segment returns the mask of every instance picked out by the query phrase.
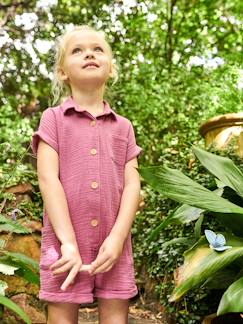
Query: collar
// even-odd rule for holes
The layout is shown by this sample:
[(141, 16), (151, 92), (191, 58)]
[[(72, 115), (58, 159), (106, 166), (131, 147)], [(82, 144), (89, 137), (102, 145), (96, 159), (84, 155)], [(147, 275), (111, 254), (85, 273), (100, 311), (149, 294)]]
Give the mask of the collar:
[[(61, 106), (63, 110), (63, 114), (66, 115), (68, 110), (73, 109), (78, 112), (82, 112), (87, 111), (85, 108), (81, 108), (74, 100), (71, 95), (61, 104)], [(104, 100), (103, 99), (104, 107), (104, 113), (98, 116), (109, 115), (114, 116), (114, 117), (117, 121), (117, 116), (116, 114), (111, 108), (108, 102)]]

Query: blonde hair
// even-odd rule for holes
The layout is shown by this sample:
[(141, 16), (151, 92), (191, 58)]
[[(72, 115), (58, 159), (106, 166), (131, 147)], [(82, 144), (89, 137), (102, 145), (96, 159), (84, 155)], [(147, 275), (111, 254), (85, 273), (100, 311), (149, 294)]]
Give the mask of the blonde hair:
[(64, 81), (60, 77), (60, 68), (63, 64), (66, 46), (67, 42), (70, 37), (74, 32), (83, 31), (91, 31), (99, 34), (106, 43), (111, 62), (111, 71), (110, 78), (113, 79), (112, 86), (116, 83), (118, 79), (118, 67), (116, 63), (114, 63), (113, 55), (112, 50), (107, 40), (107, 36), (103, 31), (99, 31), (93, 28), (88, 25), (82, 25), (78, 26), (75, 26), (70, 30), (67, 31), (62, 35), (57, 38), (55, 49), (55, 58), (53, 75), (52, 88), (53, 100), (53, 104), (55, 104), (61, 100), (64, 97), (71, 95), (71, 89), (69, 85)]

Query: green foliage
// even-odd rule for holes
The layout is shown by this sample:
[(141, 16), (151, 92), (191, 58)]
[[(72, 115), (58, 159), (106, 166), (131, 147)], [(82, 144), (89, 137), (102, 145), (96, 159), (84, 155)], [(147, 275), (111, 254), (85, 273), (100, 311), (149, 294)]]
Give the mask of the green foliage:
[[(130, 2), (101, 0), (92, 2), (72, 0), (59, 0), (58, 5), (38, 7), (38, 0), (25, 2), (2, 1), (0, 8), (1, 31), (8, 34), (9, 40), (1, 47), (0, 74), (0, 199), (10, 201), (15, 198), (3, 190), (15, 184), (30, 182), (36, 190), (30, 203), (22, 203), (18, 207), (27, 217), (40, 218), (42, 214), (42, 202), (38, 186), (34, 162), (30, 146), (31, 135), (36, 128), (42, 111), (51, 104), (50, 83), (53, 64), (53, 53), (52, 48), (46, 53), (39, 51), (37, 44), (39, 40), (53, 42), (69, 23), (80, 24), (87, 23), (106, 31), (120, 69), (120, 80), (115, 86), (110, 87), (106, 95), (114, 109), (119, 113), (129, 118), (134, 124), (138, 144), (143, 147), (144, 153), (140, 158), (140, 165), (158, 165), (164, 163), (191, 173), (198, 182), (211, 190), (216, 188), (214, 180), (197, 165), (189, 170), (187, 166), (193, 158), (190, 148), (192, 144), (203, 143), (198, 133), (198, 129), (202, 122), (217, 114), (240, 111), (242, 106), (242, 92), (238, 86), (242, 73), (242, 26), (241, 22), (242, 0), (158, 1), (142, 1)], [(170, 312), (179, 314), (178, 323), (194, 323), (199, 320), (198, 314), (207, 313), (207, 303), (204, 291), (194, 296), (184, 298), (182, 304), (175, 308), (167, 304), (167, 296), (170, 292), (173, 280), (171, 274), (174, 267), (182, 261), (181, 251), (185, 248), (178, 243), (162, 248), (162, 244), (177, 236), (194, 237), (194, 226), (187, 222), (184, 227), (168, 225), (159, 235), (157, 240), (149, 243), (147, 239), (155, 228), (161, 223), (165, 216), (172, 215), (177, 204), (154, 193), (143, 180), (142, 187), (145, 198), (145, 209), (139, 212), (133, 229), (134, 235), (134, 252), (138, 275), (143, 264), (146, 268), (146, 272), (158, 282), (157, 291), (163, 303), (167, 305)], [(39, 19), (28, 28), (16, 23), (15, 19), (26, 13), (35, 14)], [(206, 64), (197, 66), (190, 63), (193, 57), (202, 58)], [(224, 60), (225, 64), (217, 67), (211, 64), (218, 58)]]
[[(231, 219), (227, 223), (228, 227), (234, 232), (235, 225), (231, 226), (232, 219), (231, 214), (235, 215), (234, 221), (237, 223), (238, 227), (242, 228), (242, 208), (230, 207), (231, 202), (223, 198), (218, 197), (214, 192), (204, 188), (184, 175), (179, 171), (164, 167), (156, 166), (158, 167), (140, 167), (139, 169), (142, 176), (154, 189), (167, 196), (181, 203), (184, 203), (201, 208), (206, 211), (213, 212), (221, 209), (220, 214), (216, 214), (224, 226), (224, 219)], [(229, 233), (225, 233), (226, 242), (231, 248), (222, 252), (213, 251), (204, 237), (200, 238), (196, 244), (184, 253), (184, 263), (177, 271), (176, 286), (169, 301), (175, 301), (183, 296), (189, 290), (208, 281), (210, 288), (210, 279), (214, 277), (217, 278), (217, 272), (230, 265), (237, 259), (242, 266), (243, 251), (242, 248), (243, 233), (241, 233), (241, 238)], [(243, 180), (243, 174), (230, 159), (218, 156), (195, 147), (193, 151), (202, 164), (218, 178), (224, 185), (234, 189), (235, 196), (241, 197), (241, 189), (240, 185)], [(221, 315), (227, 312), (243, 311), (243, 303), (238, 299), (236, 308), (232, 302), (230, 304), (231, 297), (241, 293), (242, 289), (242, 281), (238, 281), (236, 284), (232, 284), (225, 293), (218, 312)], [(188, 216), (190, 221), (192, 220), (191, 215), (185, 206), (179, 214), (177, 211), (177, 218), (171, 218), (170, 221), (180, 221), (180, 216), (183, 224)], [(240, 276), (241, 268), (235, 267), (235, 272), (234, 277)], [(196, 231), (200, 233), (202, 220)], [(225, 218), (221, 217), (225, 214)]]
[(242, 307), (243, 303), (242, 299), (243, 285), (243, 277), (242, 277), (236, 281), (228, 287), (228, 288), (223, 295), (218, 308), (217, 314), (220, 315), (230, 312), (242, 312)]
[[(23, 278), (29, 282), (39, 285), (40, 284), (39, 277), (39, 266), (37, 262), (31, 258), (21, 253), (16, 253), (7, 251), (4, 247), (6, 241), (2, 240), (1, 244), (0, 253), (0, 272), (6, 275), (17, 275)], [(5, 296), (5, 290), (8, 286), (7, 283), (1, 280), (0, 283), (0, 304), (5, 306), (11, 309), (17, 314), (27, 323), (31, 323), (31, 321), (25, 312), (15, 303), (12, 300)]]
[(27, 315), (22, 309), (21, 307), (20, 307), (10, 299), (2, 295), (0, 295), (0, 304), (1, 304), (7, 307), (12, 310), (22, 318), (25, 322), (25, 323), (30, 324), (32, 323), (30, 319)]
[(2, 215), (0, 215), (0, 230), (8, 232), (10, 232), (22, 234), (26, 234), (31, 232), (31, 230), (30, 230), (24, 226), (23, 226), (17, 221), (11, 220), (7, 218)]

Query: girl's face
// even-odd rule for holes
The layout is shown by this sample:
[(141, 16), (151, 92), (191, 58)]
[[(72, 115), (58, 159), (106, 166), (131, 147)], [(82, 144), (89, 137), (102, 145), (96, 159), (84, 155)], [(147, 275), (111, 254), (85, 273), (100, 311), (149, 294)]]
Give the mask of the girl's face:
[(71, 88), (93, 87), (94, 88), (104, 85), (111, 73), (111, 56), (107, 45), (105, 41), (98, 33), (91, 31), (84, 31), (75, 32), (69, 37), (66, 43), (65, 52), (62, 66), (60, 68), (60, 75), (61, 79), (69, 84)]

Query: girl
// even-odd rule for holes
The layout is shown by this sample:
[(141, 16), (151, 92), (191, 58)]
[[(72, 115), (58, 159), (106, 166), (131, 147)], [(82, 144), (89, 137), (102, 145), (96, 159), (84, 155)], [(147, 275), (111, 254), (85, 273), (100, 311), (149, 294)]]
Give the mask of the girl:
[(60, 105), (48, 108), (43, 112), (38, 130), (32, 136), (32, 149), (37, 158), (37, 169), (39, 186), (44, 203), (44, 208), (40, 266), (41, 287), (39, 297), (48, 302), (48, 324), (73, 324), (78, 322), (79, 303), (92, 303), (95, 296), (98, 300), (99, 324), (126, 324), (128, 320), (129, 299), (137, 294), (137, 288), (135, 283), (130, 230), (138, 207), (140, 188), (137, 157), (143, 150), (137, 145), (132, 124), (128, 119), (117, 114), (103, 98), (106, 83), (111, 78), (117, 79), (117, 68), (113, 62), (111, 49), (103, 33), (86, 26), (79, 26), (64, 34), (58, 42), (54, 72), (53, 92), (56, 99), (63, 95), (69, 95)]

